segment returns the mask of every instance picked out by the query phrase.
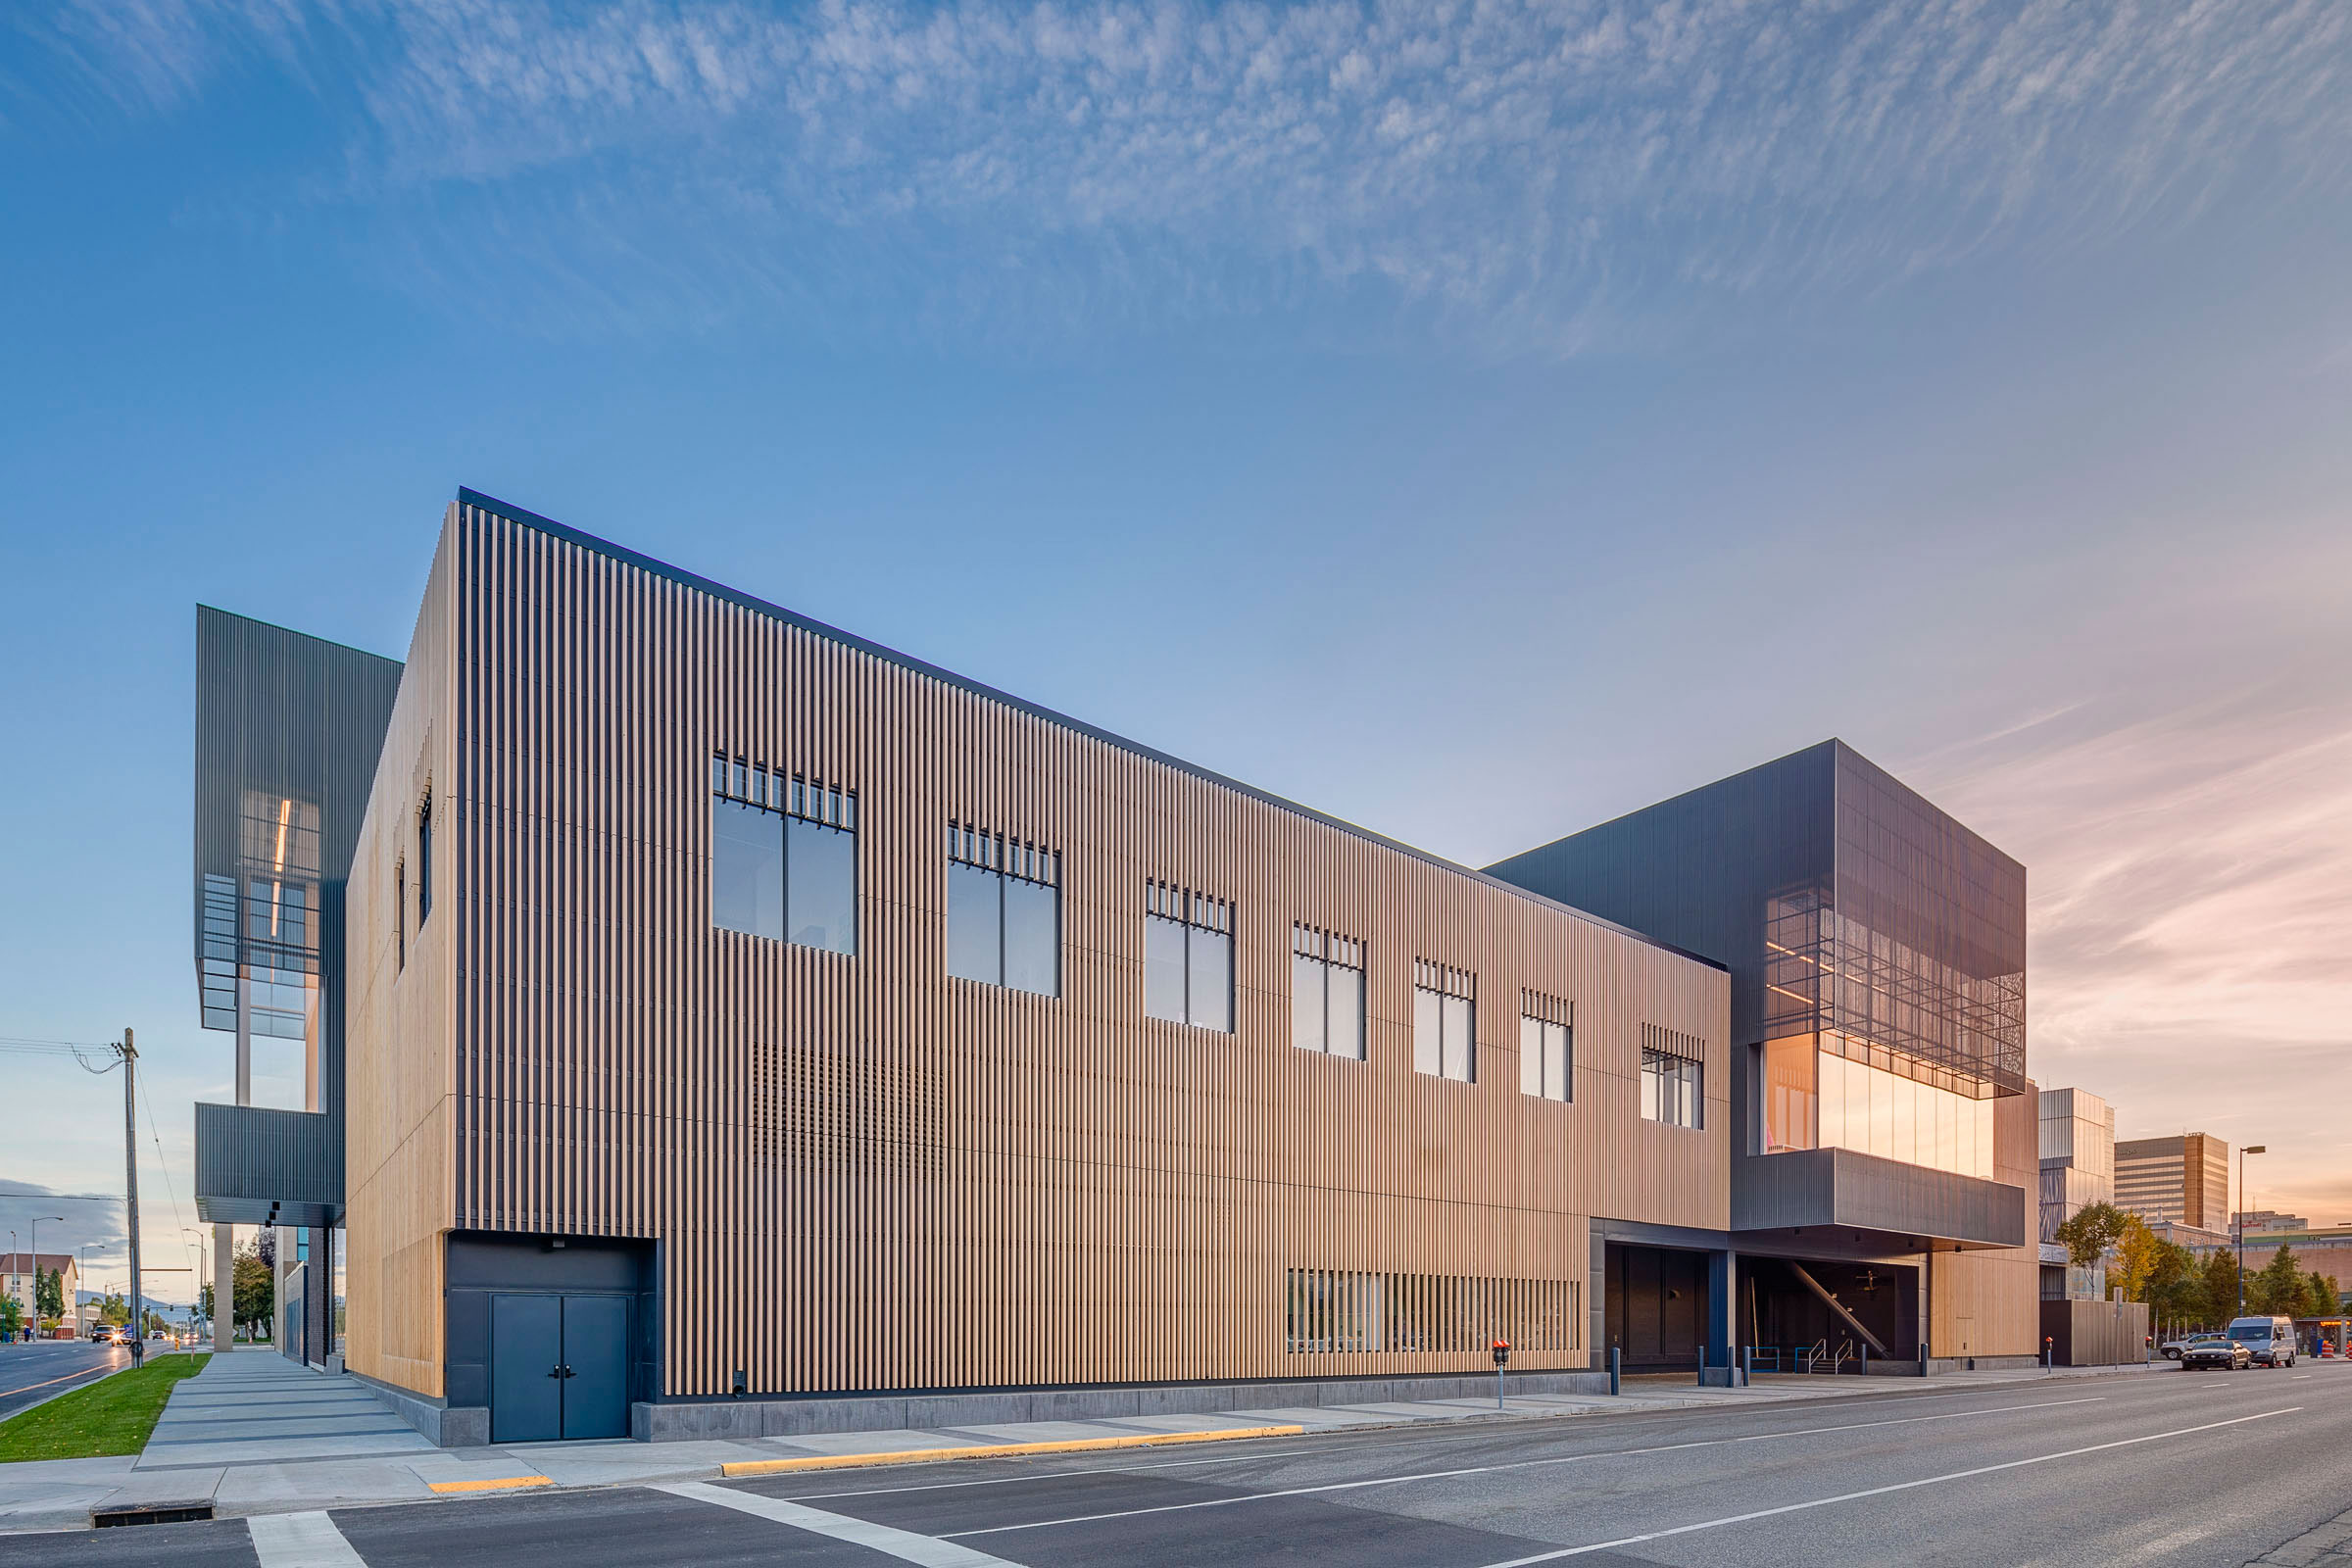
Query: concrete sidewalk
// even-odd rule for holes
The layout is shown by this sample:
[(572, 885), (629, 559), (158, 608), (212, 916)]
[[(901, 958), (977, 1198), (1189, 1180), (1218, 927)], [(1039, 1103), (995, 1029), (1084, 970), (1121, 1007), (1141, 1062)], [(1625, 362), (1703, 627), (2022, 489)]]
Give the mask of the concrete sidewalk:
[(1956, 1374), (1930, 1380), (1791, 1377), (1741, 1390), (1700, 1389), (1687, 1380), (1633, 1379), (1619, 1396), (1508, 1396), (1502, 1412), (1489, 1399), (1463, 1398), (1331, 1406), (1252, 1408), (1201, 1415), (1148, 1416), (650, 1445), (621, 1440), (438, 1449), (394, 1416), (357, 1380), (311, 1372), (265, 1348), (217, 1355), (203, 1372), (177, 1386), (146, 1449), (138, 1457), (0, 1464), (0, 1532), (87, 1529), (93, 1506), (208, 1499), (221, 1516), (287, 1512), (529, 1488), (572, 1488), (717, 1479), (731, 1466), (808, 1458), (1056, 1444), (1126, 1446), (1151, 1437), (1296, 1427), (1302, 1436), (1372, 1427), (1621, 1415), (1652, 1410), (1787, 1402), (1873, 1394), (1943, 1392), (2060, 1376), (2141, 1371), (2134, 1368)]

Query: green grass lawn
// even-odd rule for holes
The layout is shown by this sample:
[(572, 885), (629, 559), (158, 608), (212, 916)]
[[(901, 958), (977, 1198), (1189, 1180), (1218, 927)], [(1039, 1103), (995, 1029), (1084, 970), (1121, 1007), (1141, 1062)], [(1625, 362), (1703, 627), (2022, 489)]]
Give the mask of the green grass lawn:
[(135, 1454), (144, 1446), (175, 1383), (200, 1371), (210, 1355), (170, 1354), (157, 1356), (140, 1368), (112, 1375), (0, 1422), (0, 1462)]

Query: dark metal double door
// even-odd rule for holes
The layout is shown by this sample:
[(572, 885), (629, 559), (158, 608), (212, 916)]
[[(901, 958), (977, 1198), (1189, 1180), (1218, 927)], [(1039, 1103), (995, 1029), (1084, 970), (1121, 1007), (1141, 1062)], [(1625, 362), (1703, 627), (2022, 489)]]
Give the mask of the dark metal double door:
[(615, 1296), (534, 1294), (499, 1294), (492, 1297), (492, 1378), (491, 1440), (504, 1443), (626, 1437), (628, 1433), (627, 1365), (627, 1298)]

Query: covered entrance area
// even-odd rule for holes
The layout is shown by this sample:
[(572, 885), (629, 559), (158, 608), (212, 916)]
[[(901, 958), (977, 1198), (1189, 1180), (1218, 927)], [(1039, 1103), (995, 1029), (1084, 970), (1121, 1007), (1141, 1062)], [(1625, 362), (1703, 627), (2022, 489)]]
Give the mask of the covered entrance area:
[(1916, 1365), (1919, 1351), (1920, 1269), (1917, 1264), (1880, 1260), (1826, 1260), (1742, 1254), (1740, 1306), (1734, 1331), (1740, 1344), (1751, 1352), (1755, 1371), (1856, 1370), (1869, 1363)]

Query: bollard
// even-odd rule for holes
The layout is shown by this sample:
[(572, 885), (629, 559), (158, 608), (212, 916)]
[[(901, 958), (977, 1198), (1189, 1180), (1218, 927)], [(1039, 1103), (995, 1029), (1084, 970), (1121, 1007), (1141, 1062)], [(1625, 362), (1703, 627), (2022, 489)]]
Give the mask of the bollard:
[(2054, 1341), (2054, 1337), (2045, 1337), (2044, 1368), (2046, 1374), (2052, 1370)]
[(1621, 1395), (1621, 1350), (1619, 1347), (1611, 1346), (1609, 1353), (1609, 1392), (1612, 1396)]
[(1752, 1367), (1753, 1346), (1743, 1346), (1741, 1353), (1740, 1387), (1749, 1387), (1752, 1380)]

